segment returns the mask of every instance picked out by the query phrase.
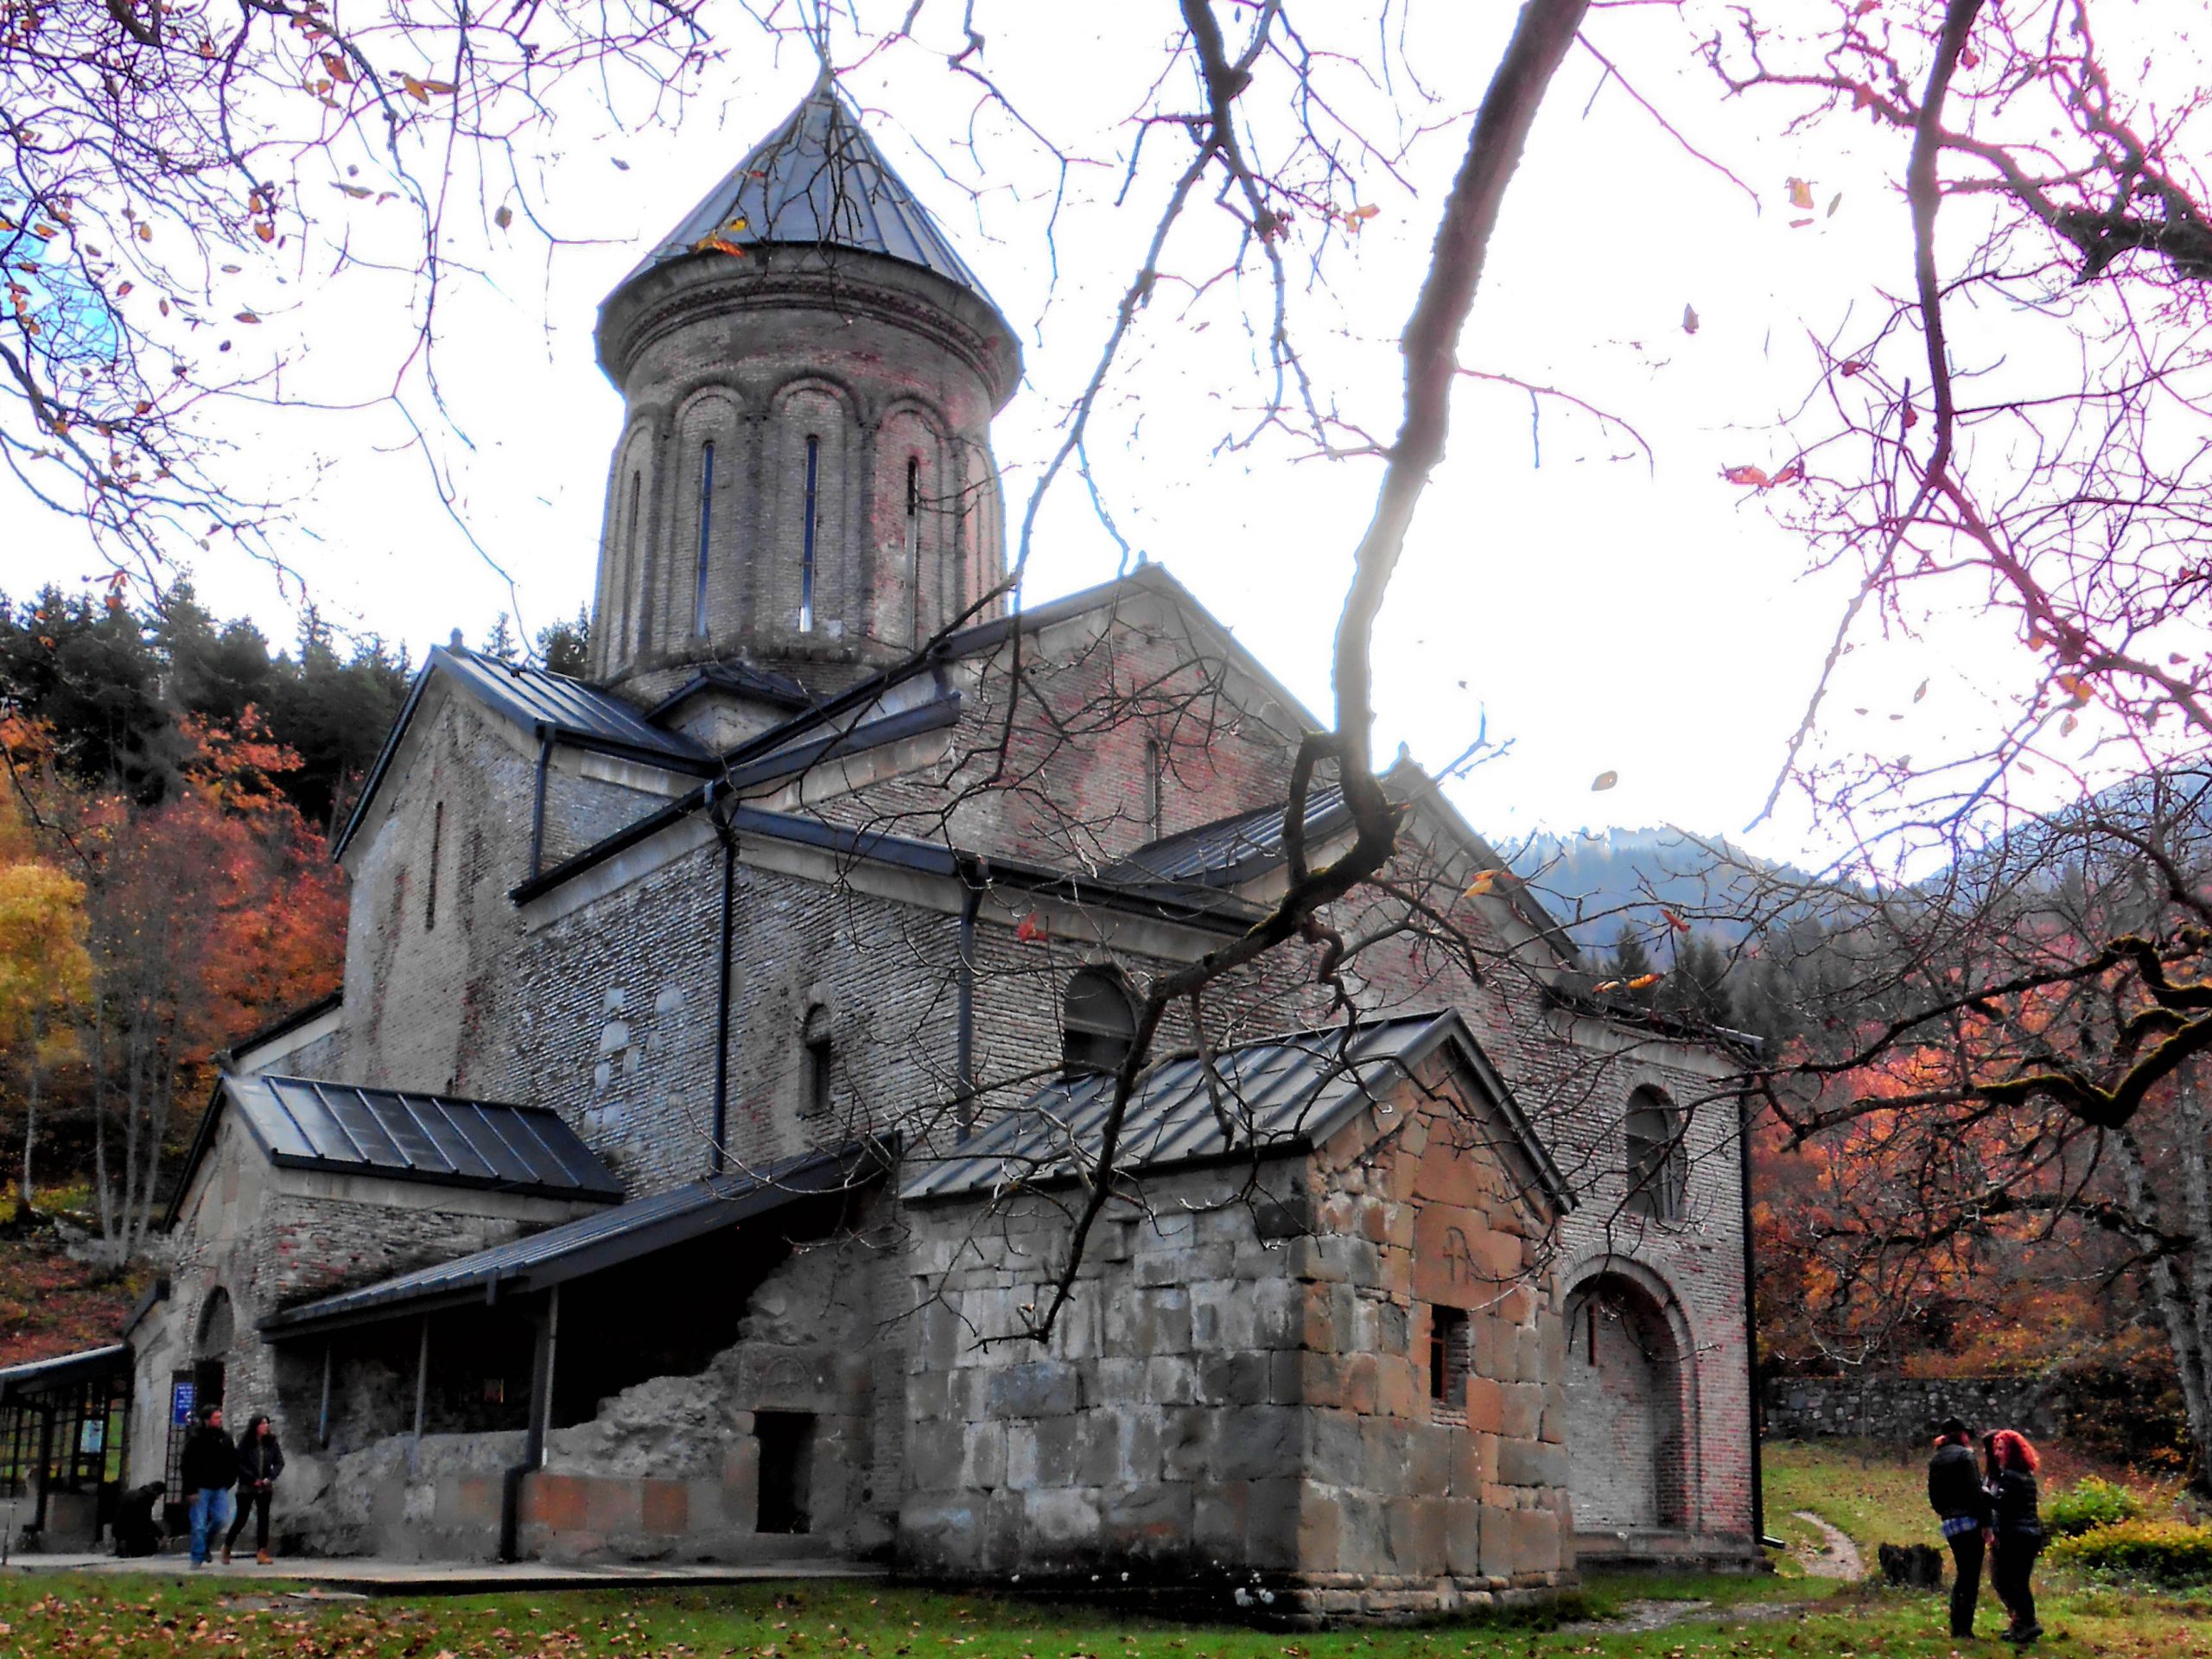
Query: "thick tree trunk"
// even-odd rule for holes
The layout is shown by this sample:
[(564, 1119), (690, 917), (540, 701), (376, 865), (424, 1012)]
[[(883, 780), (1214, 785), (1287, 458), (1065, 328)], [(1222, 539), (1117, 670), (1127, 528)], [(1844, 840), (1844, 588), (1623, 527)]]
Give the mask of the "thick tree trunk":
[(2212, 1326), (2201, 1291), (2206, 1277), (2206, 1258), (2212, 1251), (2212, 1173), (2208, 1173), (2202, 1116), (2191, 1100), (2191, 1109), (2183, 1114), (2177, 1156), (2183, 1193), (2180, 1226), (2170, 1225), (2147, 1172), (2140, 1147), (2132, 1133), (2123, 1130), (2116, 1138), (2128, 1207), (2150, 1239), (2170, 1238), (2186, 1230), (2190, 1245), (2182, 1263), (2164, 1249), (2153, 1258), (2147, 1277), (2168, 1334), (2196, 1457), (2192, 1482), (2201, 1490), (2212, 1490), (2212, 1351), (2207, 1350)]

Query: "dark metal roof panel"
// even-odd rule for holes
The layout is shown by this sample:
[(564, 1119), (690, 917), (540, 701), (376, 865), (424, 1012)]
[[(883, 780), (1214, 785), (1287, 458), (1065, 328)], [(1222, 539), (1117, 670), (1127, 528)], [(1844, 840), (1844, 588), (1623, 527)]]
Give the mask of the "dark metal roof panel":
[(707, 238), (718, 237), (739, 246), (776, 244), (838, 246), (883, 256), (929, 270), (988, 302), (988, 294), (830, 85), (819, 85), (798, 107), (703, 198), (655, 251), (623, 280), (628, 283), (659, 264), (694, 254)]
[[(1177, 1056), (1157, 1065), (1141, 1080), (1125, 1119), (1116, 1163), (1123, 1168), (1140, 1168), (1235, 1150), (1299, 1147), (1326, 1135), (1346, 1105), (1363, 1103), (1396, 1087), (1450, 1014), (1425, 1014), (1345, 1027), (1298, 1033), (1217, 1052), (1211, 1071), (1197, 1055)], [(903, 1190), (909, 1200), (943, 1196), (1066, 1173), (1076, 1156), (1096, 1160), (1112, 1096), (1112, 1078), (1096, 1075), (1049, 1084), (973, 1138), (956, 1155), (925, 1168)]]
[(0, 1368), (0, 1403), (22, 1395), (101, 1375), (130, 1371), (133, 1354), (128, 1344), (117, 1344)]
[(858, 1143), (832, 1151), (807, 1154), (756, 1170), (720, 1176), (638, 1198), (499, 1246), (279, 1312), (258, 1322), (263, 1332), (281, 1335), (392, 1316), (421, 1305), (480, 1292), (487, 1295), (503, 1285), (530, 1291), (566, 1281), (773, 1211), (792, 1201), (841, 1191), (862, 1179), (880, 1157), (877, 1147)]
[(274, 1161), (289, 1166), (550, 1196), (608, 1201), (620, 1198), (621, 1185), (556, 1114), (543, 1108), (470, 1100), (272, 1075), (225, 1077), (222, 1090)]
[(549, 728), (564, 736), (607, 744), (677, 762), (687, 770), (697, 770), (713, 759), (707, 750), (687, 734), (655, 727), (626, 702), (577, 681), (525, 664), (512, 664), (454, 646), (432, 647), (430, 663), (453, 675), (484, 701), (521, 725)]
[[(1292, 1152), (1320, 1144), (1362, 1109), (1389, 1096), (1446, 1042), (1456, 1045), (1528, 1159), (1539, 1185), (1563, 1209), (1572, 1202), (1563, 1178), (1505, 1085), (1456, 1011), (1395, 1016), (1354, 1026), (1294, 1033), (1217, 1052), (1211, 1068), (1196, 1054), (1178, 1055), (1156, 1065), (1141, 1080), (1126, 1116), (1114, 1166), (1122, 1173), (1230, 1154)], [(1112, 1097), (1112, 1078), (1096, 1075), (1052, 1084), (994, 1122), (949, 1157), (923, 1165), (901, 1190), (909, 1202), (950, 1198), (1067, 1179), (1077, 1157), (1095, 1167)]]
[[(1281, 862), (1284, 856), (1285, 804), (1277, 803), (1163, 838), (1138, 848), (1106, 873), (1119, 880), (1142, 878), (1214, 886), (1233, 885)], [(1350, 818), (1340, 790), (1332, 787), (1313, 789), (1307, 798), (1306, 823), (1309, 840), (1325, 835)]]

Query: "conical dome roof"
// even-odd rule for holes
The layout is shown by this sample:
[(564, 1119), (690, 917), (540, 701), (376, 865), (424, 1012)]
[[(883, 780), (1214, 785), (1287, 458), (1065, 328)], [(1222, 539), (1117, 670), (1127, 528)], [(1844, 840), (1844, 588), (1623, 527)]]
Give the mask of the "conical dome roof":
[(748, 154), (625, 280), (625, 285), (663, 264), (710, 248), (715, 238), (740, 246), (785, 244), (849, 248), (922, 266), (989, 302), (988, 294), (867, 135), (826, 76), (781, 124)]

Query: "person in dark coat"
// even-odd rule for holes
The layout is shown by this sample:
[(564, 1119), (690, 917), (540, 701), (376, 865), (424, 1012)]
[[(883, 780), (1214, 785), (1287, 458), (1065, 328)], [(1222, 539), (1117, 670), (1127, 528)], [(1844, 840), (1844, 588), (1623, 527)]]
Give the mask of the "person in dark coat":
[(239, 1477), (236, 1447), (223, 1426), (219, 1407), (208, 1409), (201, 1424), (188, 1439), (181, 1459), (181, 1481), (188, 1495), (190, 1522), (190, 1559), (194, 1568), (206, 1565), (212, 1535), (227, 1526), (232, 1518), (232, 1490)]
[(2000, 1430), (1988, 1442), (1993, 1469), (1989, 1488), (1993, 1507), (1994, 1554), (1991, 1569), (1992, 1584), (2012, 1616), (2005, 1639), (2022, 1645), (2034, 1642), (2044, 1633), (2037, 1615), (2031, 1580), (2034, 1564), (2044, 1541), (2039, 1518), (2039, 1497), (2036, 1474), (2040, 1459), (2031, 1442), (2014, 1430)]
[(1955, 1571), (1949, 1611), (1950, 1633), (1955, 1638), (1971, 1639), (1984, 1559), (1984, 1535), (1992, 1522), (1993, 1506), (1976, 1462), (1971, 1431), (1964, 1421), (1954, 1416), (1942, 1423), (1928, 1471), (1928, 1501), (1941, 1520), (1941, 1529), (1953, 1554)]
[(257, 1562), (270, 1565), (269, 1548), (270, 1511), (275, 1482), (284, 1468), (284, 1459), (271, 1422), (266, 1414), (256, 1414), (249, 1421), (238, 1449), (238, 1492), (236, 1517), (232, 1523), (223, 1548), (222, 1559), (226, 1566), (231, 1561), (232, 1551), (251, 1516), (256, 1522)]

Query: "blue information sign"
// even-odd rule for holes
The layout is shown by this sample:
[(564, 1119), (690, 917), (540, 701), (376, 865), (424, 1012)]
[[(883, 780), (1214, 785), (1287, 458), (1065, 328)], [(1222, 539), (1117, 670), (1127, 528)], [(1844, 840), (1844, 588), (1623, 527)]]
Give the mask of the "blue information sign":
[(195, 1395), (195, 1384), (188, 1380), (173, 1383), (172, 1415), (172, 1426), (185, 1426), (190, 1422)]

